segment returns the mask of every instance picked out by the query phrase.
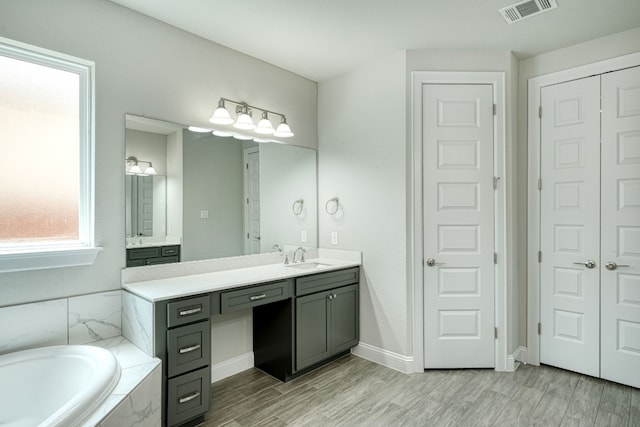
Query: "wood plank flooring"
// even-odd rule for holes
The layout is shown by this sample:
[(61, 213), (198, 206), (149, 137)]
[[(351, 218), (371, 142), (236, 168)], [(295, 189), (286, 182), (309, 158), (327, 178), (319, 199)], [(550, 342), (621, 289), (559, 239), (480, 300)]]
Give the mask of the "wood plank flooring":
[(283, 383), (256, 369), (252, 369), (212, 384), (212, 408), (205, 417), (204, 427), (267, 426), (544, 426), (575, 426), (640, 427), (640, 389), (625, 386), (546, 366), (537, 367), (528, 365), (520, 366), (515, 373), (496, 372), (492, 370), (439, 370), (416, 374), (404, 374), (352, 355), (350, 355), (292, 381)]

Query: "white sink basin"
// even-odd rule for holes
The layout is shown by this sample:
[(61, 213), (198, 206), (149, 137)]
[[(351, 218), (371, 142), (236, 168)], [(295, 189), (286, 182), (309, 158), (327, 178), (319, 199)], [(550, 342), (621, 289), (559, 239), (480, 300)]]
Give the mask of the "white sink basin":
[(309, 270), (318, 269), (324, 267), (330, 266), (330, 264), (321, 263), (317, 262), (305, 262), (303, 263), (285, 264), (286, 267), (299, 269), (304, 270)]

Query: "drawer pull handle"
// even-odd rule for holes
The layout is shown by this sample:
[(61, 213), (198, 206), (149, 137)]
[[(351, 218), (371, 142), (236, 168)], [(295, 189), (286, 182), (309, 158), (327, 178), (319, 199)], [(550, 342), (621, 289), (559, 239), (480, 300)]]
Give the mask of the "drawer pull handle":
[(179, 349), (179, 353), (182, 354), (188, 353), (194, 351), (195, 351), (201, 348), (201, 344), (197, 344), (192, 346)]
[(199, 313), (202, 311), (202, 307), (200, 306), (201, 307), (191, 308), (192, 309), (183, 310), (179, 312), (179, 316), (182, 317), (191, 315)]
[(262, 294), (258, 295), (251, 296), (248, 298), (252, 301), (260, 300), (266, 298), (266, 294)]
[(200, 396), (200, 392), (194, 392), (193, 394), (179, 398), (179, 404), (183, 404), (188, 402)]

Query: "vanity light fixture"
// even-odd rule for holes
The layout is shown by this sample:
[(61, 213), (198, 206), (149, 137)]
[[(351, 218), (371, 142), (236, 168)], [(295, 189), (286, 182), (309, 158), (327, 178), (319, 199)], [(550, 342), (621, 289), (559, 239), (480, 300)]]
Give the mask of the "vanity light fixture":
[[(128, 175), (134, 175), (143, 176), (156, 175), (157, 173), (153, 167), (151, 162), (138, 159), (134, 156), (129, 156), (125, 162), (125, 173)], [(148, 165), (143, 172), (142, 168), (139, 165), (140, 162), (149, 164)]]
[(225, 99), (221, 98), (219, 101), (218, 106), (209, 120), (212, 123), (222, 125), (228, 125), (233, 123), (235, 121), (231, 117), (228, 110), (225, 107)]
[(265, 135), (269, 135), (274, 134), (275, 130), (271, 122), (268, 118), (268, 113), (265, 111), (263, 111), (261, 120), (258, 123), (257, 127), (255, 128), (255, 132), (259, 134)]
[[(233, 124), (233, 127), (244, 130), (251, 130), (260, 135), (273, 135), (277, 137), (292, 137), (294, 134), (287, 123), (286, 118), (283, 114), (262, 108), (250, 105), (244, 102), (235, 101), (225, 98), (219, 98), (218, 106), (209, 120), (212, 123), (220, 125), (228, 125)], [(236, 104), (236, 119), (234, 120), (225, 106), (227, 103)], [(275, 115), (281, 117), (281, 122), (275, 130), (268, 115)], [(251, 116), (253, 111), (261, 113), (261, 118), (256, 126)]]

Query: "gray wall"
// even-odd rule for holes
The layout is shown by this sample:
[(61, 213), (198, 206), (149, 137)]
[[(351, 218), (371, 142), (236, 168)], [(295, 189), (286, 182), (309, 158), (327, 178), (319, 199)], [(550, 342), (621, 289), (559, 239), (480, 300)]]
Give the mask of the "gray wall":
[(104, 248), (93, 266), (26, 272), (0, 274), (0, 306), (116, 289), (120, 289), (120, 271), (125, 265), (124, 232), (125, 228), (124, 149), (124, 114), (128, 113), (180, 123), (205, 126), (220, 96), (246, 101), (258, 106), (285, 113), (296, 135), (287, 142), (302, 146), (317, 148), (317, 86), (314, 82), (172, 27), (105, 0), (34, 0), (4, 1), (0, 2), (0, 36), (94, 61), (96, 65), (95, 131), (96, 185), (96, 243)]

